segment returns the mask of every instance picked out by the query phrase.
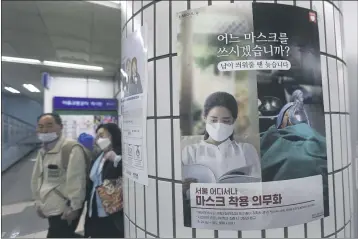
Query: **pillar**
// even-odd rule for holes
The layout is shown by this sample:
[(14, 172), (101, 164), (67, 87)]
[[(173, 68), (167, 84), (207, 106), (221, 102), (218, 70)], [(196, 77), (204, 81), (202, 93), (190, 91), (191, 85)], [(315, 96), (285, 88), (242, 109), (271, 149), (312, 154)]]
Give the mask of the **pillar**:
[(123, 37), (145, 23), (148, 28), (148, 69), (149, 79), (148, 102), (147, 139), (149, 185), (145, 187), (125, 179), (124, 184), (125, 207), (124, 205), (126, 238), (149, 238), (153, 237), (170, 238), (197, 238), (201, 237), (212, 238), (260, 238), (264, 237), (281, 238), (313, 238), (334, 237), (341, 238), (353, 236), (353, 200), (352, 159), (350, 119), (348, 100), (348, 83), (344, 49), (341, 1), (265, 1), (273, 4), (278, 3), (294, 5), (312, 9), (318, 12), (321, 55), (321, 67), (324, 95), (329, 177), (330, 216), (320, 220), (292, 227), (254, 231), (218, 231), (187, 228), (183, 226), (180, 145), (179, 110), (179, 81), (180, 69), (176, 66), (180, 63), (176, 51), (176, 32), (177, 26), (176, 13), (184, 10), (235, 1), (123, 1), (122, 8), (123, 21), (122, 26)]

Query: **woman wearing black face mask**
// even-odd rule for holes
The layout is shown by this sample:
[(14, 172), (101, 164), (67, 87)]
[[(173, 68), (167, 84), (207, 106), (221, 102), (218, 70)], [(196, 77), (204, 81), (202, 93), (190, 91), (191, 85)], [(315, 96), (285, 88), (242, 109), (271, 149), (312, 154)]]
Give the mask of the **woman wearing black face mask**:
[(122, 206), (122, 190), (121, 179), (122, 175), (121, 148), (121, 132), (117, 125), (113, 123), (105, 124), (99, 125), (96, 131), (96, 144), (93, 153), (97, 154), (92, 162), (87, 189), (87, 211), (85, 225), (85, 237), (98, 238), (124, 238), (124, 226)]

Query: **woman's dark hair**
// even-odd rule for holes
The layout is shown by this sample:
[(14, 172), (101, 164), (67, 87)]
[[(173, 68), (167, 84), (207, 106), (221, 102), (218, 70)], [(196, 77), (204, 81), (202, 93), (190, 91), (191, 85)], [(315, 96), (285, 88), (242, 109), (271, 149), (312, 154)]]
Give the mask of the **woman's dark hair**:
[(208, 96), (204, 104), (204, 116), (206, 117), (212, 108), (217, 107), (224, 107), (228, 109), (231, 113), (233, 118), (236, 119), (238, 114), (238, 105), (237, 101), (234, 96), (228, 93), (224, 92), (215, 92)]
[[(216, 107), (224, 107), (228, 109), (231, 113), (234, 120), (236, 120), (238, 116), (238, 103), (234, 96), (226, 92), (215, 92), (208, 96), (205, 101), (204, 106), (203, 114), (205, 118), (209, 114), (210, 110)], [(208, 139), (209, 135), (205, 130), (204, 139)], [(233, 140), (233, 135), (231, 135), (229, 139)]]
[(113, 149), (114, 152), (118, 155), (122, 155), (122, 148), (121, 135), (121, 131), (116, 123), (107, 123), (105, 124), (101, 124), (97, 127), (96, 132), (96, 133), (102, 128), (106, 129), (110, 134), (111, 136), (111, 141)]

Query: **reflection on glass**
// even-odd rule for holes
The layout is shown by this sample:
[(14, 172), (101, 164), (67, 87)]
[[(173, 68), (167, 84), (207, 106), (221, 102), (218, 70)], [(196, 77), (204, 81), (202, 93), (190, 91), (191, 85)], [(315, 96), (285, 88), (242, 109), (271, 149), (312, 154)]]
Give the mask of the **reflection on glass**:
[(260, 104), (259, 108), (258, 108), (262, 116), (276, 116), (279, 112), (283, 105), (282, 101), (278, 98), (273, 96), (264, 96), (260, 101), (261, 104)]

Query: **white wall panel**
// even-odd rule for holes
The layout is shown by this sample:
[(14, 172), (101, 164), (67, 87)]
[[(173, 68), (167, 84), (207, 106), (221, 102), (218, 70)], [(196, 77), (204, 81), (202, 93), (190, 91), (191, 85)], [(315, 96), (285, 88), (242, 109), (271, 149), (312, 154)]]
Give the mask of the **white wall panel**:
[(50, 88), (44, 90), (44, 112), (52, 112), (52, 101), (53, 97), (59, 96), (66, 97), (103, 98), (114, 98), (114, 89), (113, 80), (109, 78), (100, 79), (90, 79), (77, 77), (55, 76), (55, 75), (51, 77), (49, 85)]

